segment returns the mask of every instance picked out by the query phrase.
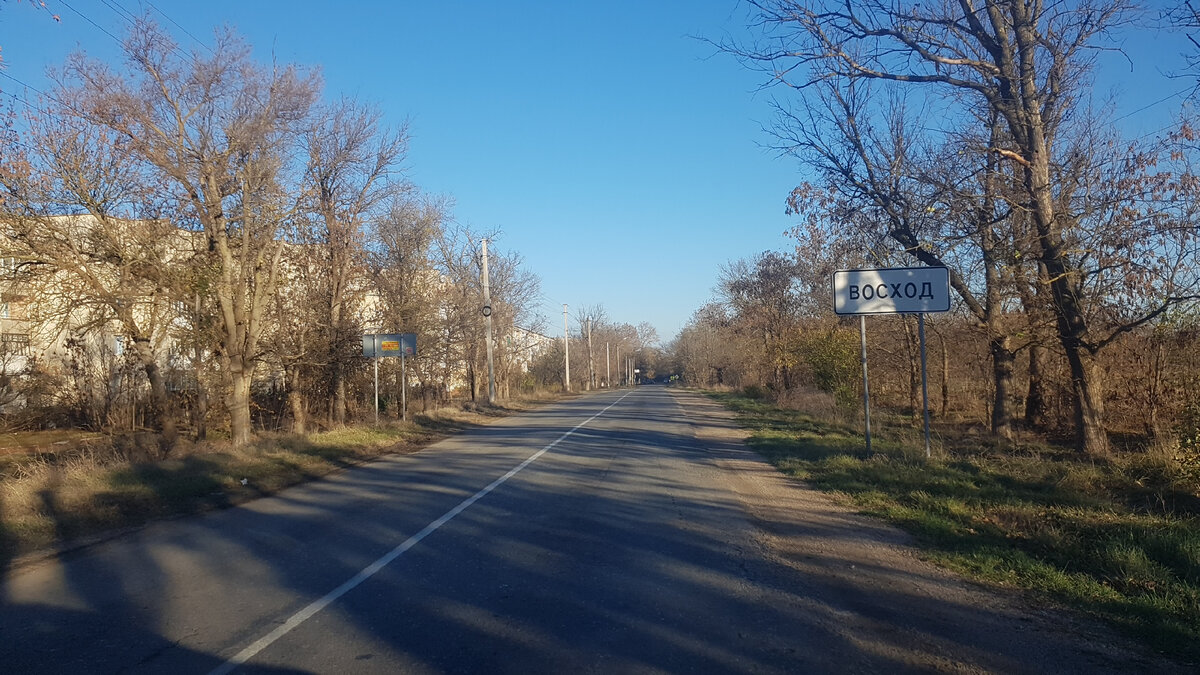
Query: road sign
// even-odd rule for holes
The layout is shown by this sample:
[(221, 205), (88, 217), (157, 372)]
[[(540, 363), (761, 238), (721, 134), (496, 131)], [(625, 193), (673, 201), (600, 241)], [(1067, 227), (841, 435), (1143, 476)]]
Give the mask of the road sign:
[(838, 270), (833, 275), (834, 312), (841, 315), (947, 312), (950, 308), (949, 269), (942, 267), (913, 267), (909, 268), (893, 268)]
[(942, 267), (913, 267), (842, 270), (834, 272), (832, 280), (835, 313), (841, 315), (860, 315), (860, 333), (866, 443), (868, 453), (871, 447), (870, 432), (870, 409), (867, 364), (865, 315), (876, 314), (918, 313), (926, 457), (930, 456), (930, 441), (924, 321), (924, 313), (950, 311), (949, 269)]
[(362, 336), (363, 356), (369, 358), (398, 357), (415, 357), (417, 353), (417, 342), (415, 333), (406, 333), (402, 334), (368, 334)]

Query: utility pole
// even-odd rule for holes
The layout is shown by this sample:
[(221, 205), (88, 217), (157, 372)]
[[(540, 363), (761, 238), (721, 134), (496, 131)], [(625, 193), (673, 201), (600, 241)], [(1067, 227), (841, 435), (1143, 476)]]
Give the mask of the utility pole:
[(570, 392), (569, 348), (569, 334), (568, 311), (568, 306), (565, 302), (563, 305), (564, 329), (564, 384), (564, 388), (566, 392)]
[(609, 344), (610, 343), (606, 342), (606, 375), (605, 382), (607, 387), (610, 388), (612, 387), (611, 378), (611, 364), (610, 357)]
[(374, 397), (375, 419), (375, 424), (378, 425), (379, 421), (379, 400), (378, 385), (379, 377), (378, 360), (379, 342), (377, 334), (372, 334), (372, 353), (374, 369)]
[(595, 373), (593, 357), (592, 340), (592, 316), (587, 316), (587, 334), (588, 356), (589, 375), (588, 382), (588, 390), (595, 389)]
[(618, 369), (618, 379), (619, 381), (618, 386), (623, 386), (623, 383), (621, 375), (622, 365), (620, 354), (620, 345), (618, 344), (616, 351), (616, 361)]
[(488, 375), (488, 399), (489, 405), (495, 405), (496, 396), (494, 370), (492, 332), (492, 309), (490, 299), (488, 263), (488, 240), (485, 238), (481, 240), (482, 246), (482, 285), (484, 302), (482, 312), (485, 319), (485, 332)]

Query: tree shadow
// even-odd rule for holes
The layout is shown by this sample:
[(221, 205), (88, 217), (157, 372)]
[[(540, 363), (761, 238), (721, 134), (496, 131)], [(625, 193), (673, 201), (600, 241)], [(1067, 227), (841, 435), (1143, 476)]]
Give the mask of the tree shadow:
[[(727, 488), (728, 465), (750, 453), (736, 444), (699, 440), (693, 420), (681, 414), (664, 393), (635, 398), (565, 438), (561, 435), (608, 404), (602, 400), (539, 412), (526, 423), (473, 428), (429, 452), (381, 459), (237, 508), (150, 526), (113, 542), (5, 576), (0, 617), (0, 661), (16, 672), (207, 672), (423, 531), (421, 541), (255, 656), (247, 672), (571, 672), (795, 672), (818, 671), (917, 672), (948, 662), (993, 671), (1029, 670), (1028, 653), (1048, 655), (1036, 667), (1086, 669), (1103, 661), (1063, 645), (1062, 633), (1044, 621), (1022, 631), (1021, 619), (962, 599), (949, 601), (922, 589), (946, 583), (938, 574), (846, 559), (822, 544), (863, 537), (850, 517), (836, 516), (813, 522), (750, 515), (743, 496)], [(481, 497), (479, 491), (553, 441), (554, 449)], [(806, 543), (800, 551), (781, 552), (764, 543), (767, 535)]]

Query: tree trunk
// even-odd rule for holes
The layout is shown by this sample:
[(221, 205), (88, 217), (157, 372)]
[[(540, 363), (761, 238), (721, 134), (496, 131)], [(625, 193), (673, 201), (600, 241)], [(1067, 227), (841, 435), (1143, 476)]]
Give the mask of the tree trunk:
[(249, 444), (251, 433), (250, 395), (251, 389), (252, 373), (240, 370), (229, 374), (230, 382), (227, 397), (227, 405), (229, 409), (231, 441), (236, 448)]
[(198, 291), (195, 295), (193, 323), (194, 332), (193, 337), (195, 342), (193, 350), (193, 367), (196, 386), (196, 407), (194, 413), (193, 425), (196, 433), (196, 440), (205, 440), (207, 433), (206, 425), (207, 409), (208, 405), (207, 392), (203, 384), (203, 350), (200, 327), (201, 315), (201, 298)]
[(335, 365), (334, 398), (334, 407), (333, 414), (335, 425), (344, 426), (346, 421), (347, 403), (347, 392), (343, 364), (339, 363)]
[(1013, 380), (1015, 353), (1011, 350), (1008, 336), (1000, 335), (994, 337), (988, 342), (993, 365), (994, 397), (992, 409), (992, 433), (1006, 439), (1011, 439), (1013, 435), (1010, 396)]
[(208, 400), (207, 391), (197, 377), (197, 395), (194, 424), (196, 432), (196, 440), (205, 440), (207, 436), (207, 418)]
[(1029, 385), (1025, 405), (1024, 420), (1026, 427), (1037, 430), (1045, 430), (1048, 425), (1048, 415), (1046, 393), (1045, 370), (1045, 361), (1046, 357), (1045, 348), (1038, 344), (1032, 344), (1029, 349)]
[(148, 421), (161, 435), (160, 452), (164, 458), (174, 446), (178, 437), (177, 424), (170, 406), (169, 399), (163, 377), (148, 339), (133, 338), (133, 344), (135, 353), (146, 374), (151, 386), (151, 404), (148, 413)]
[(1078, 349), (1068, 350), (1067, 355), (1072, 380), (1077, 449), (1092, 455), (1106, 455), (1109, 450), (1108, 438), (1103, 423), (1103, 400), (1098, 367), (1084, 350)]
[(1043, 46), (1036, 31), (1036, 22), (1028, 13), (1032, 6), (1014, 4), (1014, 35), (1018, 58), (1012, 65), (1015, 69), (1008, 74), (1015, 94), (999, 106), (1021, 150), (1024, 188), (1030, 199), (1030, 212), (1037, 234), (1041, 262), (1048, 277), (1059, 338), (1069, 363), (1072, 381), (1077, 451), (1100, 456), (1108, 451), (1107, 435), (1103, 427), (1103, 409), (1097, 389), (1090, 380), (1092, 373), (1085, 354), (1088, 329), (1085, 313), (1076, 286), (1079, 281), (1079, 272), (1067, 255), (1062, 234), (1063, 218), (1070, 215), (1057, 212), (1051, 177), (1051, 137), (1053, 130), (1043, 117), (1044, 100), (1038, 87), (1036, 53)]
[(293, 366), (289, 375), (290, 385), (288, 395), (288, 401), (291, 409), (293, 421), (292, 430), (295, 434), (302, 435), (306, 434), (306, 406), (301, 390), (300, 366)]
[(1162, 395), (1163, 363), (1165, 356), (1165, 347), (1164, 342), (1156, 338), (1152, 338), (1151, 343), (1152, 347), (1151, 368), (1149, 375), (1146, 426), (1147, 433), (1151, 436), (1156, 438), (1161, 434), (1159, 413)]

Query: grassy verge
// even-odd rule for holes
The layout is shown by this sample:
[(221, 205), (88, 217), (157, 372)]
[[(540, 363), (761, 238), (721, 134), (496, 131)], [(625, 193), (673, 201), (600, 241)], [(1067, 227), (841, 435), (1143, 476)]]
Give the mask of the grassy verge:
[(201, 512), (240, 503), (387, 454), (412, 452), (457, 431), (478, 426), (528, 406), (519, 404), (512, 408), (445, 409), (429, 415), (417, 415), (412, 422), (352, 427), (304, 436), (278, 434), (264, 435), (248, 447), (235, 449), (218, 441), (183, 450), (162, 461), (131, 461), (131, 453), (104, 436), (94, 435), (67, 446), (57, 441), (50, 451), (6, 455), (0, 463), (0, 570), (19, 556), (66, 545), (158, 518)]
[(921, 443), (910, 432), (884, 429), (873, 440), (873, 454), (866, 454), (860, 430), (824, 422), (796, 411), (783, 410), (761, 401), (724, 393), (711, 395), (736, 412), (741, 424), (752, 430), (749, 444), (778, 468), (820, 489), (840, 493), (865, 512), (888, 520), (917, 536), (932, 560), (983, 582), (1028, 590), (1099, 616), (1163, 652), (1192, 660), (1200, 659), (1200, 476), (1170, 458), (1142, 452), (1101, 461), (1083, 458), (1061, 448), (1032, 445), (1001, 447), (981, 440), (949, 442), (933, 459), (925, 460)]

